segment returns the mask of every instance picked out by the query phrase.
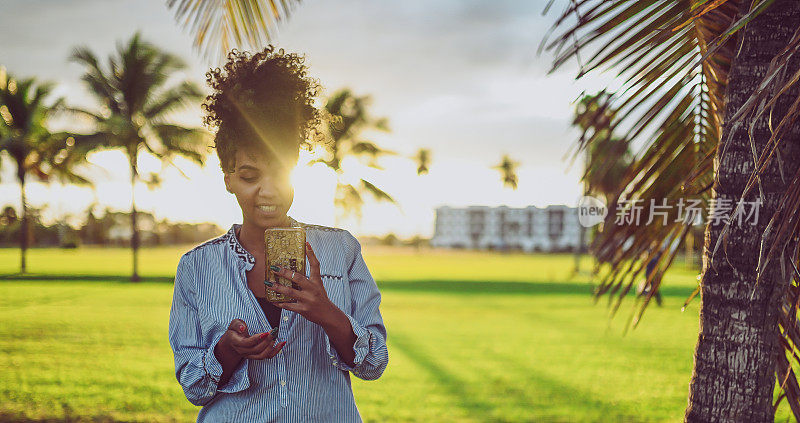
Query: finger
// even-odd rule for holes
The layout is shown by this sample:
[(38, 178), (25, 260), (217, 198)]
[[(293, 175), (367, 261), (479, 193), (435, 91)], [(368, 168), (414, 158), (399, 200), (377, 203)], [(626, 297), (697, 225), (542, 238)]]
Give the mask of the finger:
[(320, 264), (309, 242), (306, 242), (307, 254), (310, 266), (310, 273), (312, 281), (316, 280), (321, 282)]
[[(281, 294), (287, 295), (293, 298), (297, 298), (300, 292), (300, 290), (290, 286), (286, 286), (279, 283), (272, 283), (272, 285), (267, 285), (267, 288), (272, 290)], [(291, 280), (296, 283), (296, 279), (300, 277), (295, 271), (295, 277), (293, 280), (291, 277), (291, 271), (288, 271), (288, 275), (286, 269), (282, 269), (278, 271), (270, 270), (277, 275), (285, 277)], [(303, 282), (298, 284), (302, 288), (304, 284), (307, 289), (310, 285), (310, 283), (307, 279)], [(304, 279), (306, 278), (302, 276)]]
[(233, 319), (229, 325), (228, 329), (233, 331), (246, 337), (248, 336), (247, 331), (247, 327), (246, 323), (242, 320), (237, 318), (238, 319)]
[(262, 336), (260, 336), (264, 334), (255, 334), (255, 335), (242, 339), (237, 340), (239, 341), (234, 341), (234, 346), (240, 350), (253, 347), (263, 340)]
[(266, 349), (273, 348), (275, 340), (269, 337), (264, 337), (255, 345), (251, 347), (245, 348), (241, 348), (238, 350), (239, 354), (243, 356), (260, 354)]
[(271, 346), (277, 338), (271, 336), (269, 332), (261, 333), (253, 336), (258, 340), (252, 345), (238, 345), (237, 351), (241, 354), (251, 354), (259, 352), (267, 345)]
[(274, 347), (270, 353), (265, 357), (270, 359), (276, 356), (286, 344), (286, 341), (282, 341)]
[(269, 289), (277, 293), (285, 295), (296, 299), (300, 292), (300, 291), (291, 287), (282, 285), (278, 283), (273, 283), (271, 286), (267, 285), (267, 289)]
[(280, 352), (282, 348), (286, 345), (287, 341), (283, 341), (278, 344), (277, 344), (273, 350), (273, 352), (266, 358), (272, 358)]
[(279, 303), (274, 304), (280, 308), (285, 309), (291, 311), (298, 312), (302, 309), (301, 308), (299, 304), (295, 302), (283, 302)]
[(277, 271), (271, 268), (271, 269), (275, 274), (283, 277), (297, 284), (301, 289), (306, 288), (312, 285), (310, 281), (305, 276), (302, 272), (295, 271), (277, 266), (276, 265)]
[(269, 357), (270, 358), (274, 357), (280, 350), (281, 346), (285, 341), (276, 345), (271, 345), (267, 348), (262, 351), (244, 357), (249, 359), (261, 360)]

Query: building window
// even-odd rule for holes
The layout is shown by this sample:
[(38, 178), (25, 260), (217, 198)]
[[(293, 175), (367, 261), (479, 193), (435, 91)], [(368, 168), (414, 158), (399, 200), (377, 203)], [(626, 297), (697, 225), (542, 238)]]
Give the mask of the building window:
[(535, 211), (532, 210), (528, 211), (528, 218), (527, 233), (528, 237), (533, 237), (534, 235), (534, 224), (535, 220), (534, 216), (534, 212)]
[(473, 246), (477, 245), (478, 241), (483, 234), (485, 225), (485, 212), (482, 210), (470, 210), (468, 214), (469, 218), (469, 228), (470, 236), (473, 242)]
[(564, 214), (564, 210), (550, 210), (548, 217), (548, 232), (551, 239), (555, 239), (561, 237), (563, 232)]

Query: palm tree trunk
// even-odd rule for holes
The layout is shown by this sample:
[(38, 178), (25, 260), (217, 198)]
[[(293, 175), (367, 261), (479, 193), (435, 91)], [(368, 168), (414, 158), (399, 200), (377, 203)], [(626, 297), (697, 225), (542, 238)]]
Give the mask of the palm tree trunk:
[(141, 280), (138, 273), (138, 261), (139, 237), (137, 222), (137, 212), (135, 202), (135, 190), (136, 174), (137, 174), (135, 162), (135, 155), (131, 162), (131, 185), (132, 189), (131, 198), (131, 230), (132, 228), (131, 243), (133, 264), (133, 272), (131, 278), (131, 282), (137, 282)]
[(25, 189), (25, 172), (20, 168), (17, 175), (20, 186), (21, 208), (21, 213), (20, 244), (21, 255), (20, 256), (20, 273), (24, 274), (27, 270), (26, 261), (26, 257), (29, 241), (29, 233), (28, 216)]
[[(782, 354), (777, 323), (778, 310), (788, 282), (781, 274), (780, 258), (774, 259), (759, 283), (755, 284), (761, 237), (787, 186), (780, 176), (777, 161), (773, 160), (761, 179), (764, 191), (764, 203), (760, 206), (757, 223), (731, 223), (726, 251), (721, 247), (713, 258), (712, 253), (725, 223), (709, 221), (705, 235), (701, 289), (700, 330), (694, 358), (694, 366), (685, 418), (686, 422), (774, 422), (773, 393), (776, 383), (776, 367), (778, 354)], [(749, 138), (745, 125), (735, 128), (727, 121), (753, 93), (765, 74), (771, 59), (786, 46), (800, 22), (800, 2), (793, 0), (778, 0), (740, 32), (736, 47), (741, 47), (731, 66), (726, 95), (725, 121), (722, 138), (728, 145), (720, 144), (715, 161), (717, 173), (713, 191), (713, 198), (736, 204), (754, 167)], [(796, 128), (782, 143), (781, 154), (785, 174), (789, 178), (796, 174), (800, 161), (799, 135)], [(770, 136), (766, 117), (755, 124), (753, 136), (756, 150), (761, 153)], [(797, 95), (797, 89), (781, 97), (772, 114), (773, 126), (785, 115), (789, 104)], [(744, 201), (755, 201), (759, 196), (756, 188)], [(741, 13), (751, 5), (751, 1), (741, 1)], [(718, 201), (713, 209), (722, 213), (724, 205)], [(789, 75), (797, 69), (797, 62), (790, 64)]]

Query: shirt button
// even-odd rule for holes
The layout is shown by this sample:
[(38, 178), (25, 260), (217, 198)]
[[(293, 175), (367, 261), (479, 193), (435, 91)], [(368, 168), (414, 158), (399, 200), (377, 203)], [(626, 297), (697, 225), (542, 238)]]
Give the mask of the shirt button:
[(286, 381), (284, 380), (280, 380), (280, 384), (283, 386), (287, 385), (286, 384)]
[(288, 321), (288, 316), (284, 316), (283, 319), (284, 321)]

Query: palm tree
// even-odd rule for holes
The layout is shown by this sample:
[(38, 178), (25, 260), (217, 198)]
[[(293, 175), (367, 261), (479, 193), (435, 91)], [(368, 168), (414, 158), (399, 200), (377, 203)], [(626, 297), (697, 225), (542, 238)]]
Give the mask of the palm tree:
[(4, 68), (0, 67), (0, 152), (6, 152), (16, 164), (16, 176), (20, 191), (21, 217), (20, 244), (21, 253), (20, 264), (20, 272), (24, 274), (27, 270), (26, 255), (30, 240), (29, 223), (29, 210), (26, 197), (26, 183), (30, 177), (35, 177), (44, 182), (48, 182), (53, 177), (65, 182), (80, 184), (89, 184), (88, 180), (73, 171), (74, 167), (85, 160), (85, 153), (75, 146), (75, 139), (65, 132), (55, 133), (47, 129), (48, 120), (62, 109), (64, 102), (63, 97), (47, 104), (47, 98), (52, 90), (52, 83), (39, 83), (33, 78), (19, 80), (7, 74)]
[(491, 168), (500, 171), (504, 185), (509, 187), (513, 189), (517, 189), (518, 180), (517, 171), (517, 167), (519, 166), (519, 162), (514, 161), (507, 155), (503, 155), (501, 163)]
[(172, 158), (177, 154), (202, 165), (208, 152), (206, 146), (208, 138), (206, 130), (184, 127), (169, 121), (169, 113), (202, 98), (202, 93), (196, 85), (186, 80), (168, 86), (167, 81), (176, 72), (185, 68), (183, 61), (176, 56), (166, 53), (149, 43), (142, 41), (138, 32), (124, 45), (118, 44), (116, 54), (108, 58), (108, 67), (101, 66), (95, 54), (85, 47), (75, 48), (70, 59), (84, 66), (85, 72), (82, 78), (91, 93), (103, 107), (100, 113), (82, 110), (75, 111), (91, 118), (97, 132), (79, 138), (84, 145), (92, 145), (98, 149), (121, 149), (128, 157), (131, 186), (131, 245), (133, 256), (133, 266), (132, 281), (139, 281), (138, 264), (139, 232), (137, 225), (137, 213), (134, 193), (136, 184), (139, 179), (138, 155), (141, 150), (159, 157), (163, 162), (172, 164)]
[[(609, 129), (625, 129), (624, 139), (642, 146), (619, 181), (617, 200), (679, 204), (684, 200), (697, 200), (716, 217), (707, 221), (701, 283), (700, 327), (685, 421), (774, 421), (773, 392), (777, 381), (796, 418), (800, 419), (800, 389), (792, 367), (798, 365), (799, 332), (796, 301), (800, 298), (797, 240), (800, 230), (800, 140), (794, 122), (800, 108), (798, 77), (800, 4), (790, 0), (680, 0), (642, 0), (630, 1), (572, 0), (553, 28), (559, 31), (546, 47), (555, 51), (554, 69), (589, 49), (589, 60), (581, 65), (579, 76), (603, 68), (615, 68), (627, 82), (612, 105), (618, 111)], [(672, 207), (667, 224), (615, 225), (611, 213), (591, 246), (594, 256), (611, 267), (595, 294), (616, 295), (615, 310), (647, 262), (658, 253), (647, 249), (654, 240), (664, 254), (647, 282), (654, 288), (631, 319), (634, 328), (693, 223)], [(754, 222), (739, 224), (737, 217), (758, 207), (759, 216)]]
[(420, 148), (417, 152), (414, 158), (417, 164), (417, 175), (427, 174), (429, 170), (430, 162), (430, 150), (425, 148)]
[(356, 96), (348, 89), (341, 89), (328, 98), (325, 105), (325, 112), (328, 116), (327, 133), (329, 142), (324, 145), (326, 157), (313, 160), (308, 164), (323, 163), (337, 173), (337, 183), (335, 201), (336, 208), (340, 211), (340, 217), (353, 214), (360, 218), (365, 195), (370, 195), (376, 200), (396, 204), (395, 199), (371, 182), (362, 178), (353, 183), (347, 182), (347, 177), (353, 173), (343, 168), (342, 164), (345, 158), (349, 156), (368, 161), (367, 165), (373, 168), (382, 169), (378, 162), (379, 157), (397, 153), (383, 149), (376, 144), (361, 137), (362, 133), (369, 130), (389, 131), (387, 118), (374, 118), (368, 114), (370, 96)]
[[(607, 204), (616, 198), (620, 189), (619, 182), (630, 165), (633, 158), (628, 141), (614, 135), (610, 127), (616, 115), (616, 111), (609, 105), (613, 97), (604, 90), (596, 94), (583, 96), (576, 106), (574, 117), (572, 123), (583, 131), (577, 147), (585, 153), (584, 173), (582, 177), (585, 187), (585, 194), (599, 194), (604, 196)], [(607, 160), (611, 156), (615, 160)]]
[[(584, 187), (584, 195), (603, 195), (606, 205), (610, 205), (609, 214), (616, 214), (614, 201), (619, 194), (620, 187), (619, 182), (630, 165), (632, 160), (632, 155), (627, 140), (615, 136), (610, 126), (616, 116), (616, 111), (610, 104), (613, 98), (611, 94), (603, 90), (595, 94), (583, 96), (577, 103), (572, 124), (582, 131), (577, 147), (584, 153), (584, 172), (582, 176)], [(587, 228), (580, 226), (580, 248), (576, 248), (573, 275), (579, 274), (581, 257), (587, 234)], [(611, 156), (615, 160), (608, 160)], [(592, 231), (598, 229), (593, 226)]]

